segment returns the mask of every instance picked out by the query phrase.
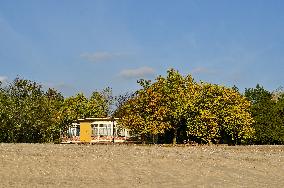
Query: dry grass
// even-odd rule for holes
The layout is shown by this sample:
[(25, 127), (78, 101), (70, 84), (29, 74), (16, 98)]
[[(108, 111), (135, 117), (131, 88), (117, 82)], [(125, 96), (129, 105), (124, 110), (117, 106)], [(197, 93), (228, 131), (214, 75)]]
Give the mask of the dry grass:
[(284, 187), (284, 146), (239, 146), (235, 147), (225, 146), (164, 147), (158, 146), (126, 145), (64, 145), (42, 144), (0, 144), (0, 171), (1, 187)]

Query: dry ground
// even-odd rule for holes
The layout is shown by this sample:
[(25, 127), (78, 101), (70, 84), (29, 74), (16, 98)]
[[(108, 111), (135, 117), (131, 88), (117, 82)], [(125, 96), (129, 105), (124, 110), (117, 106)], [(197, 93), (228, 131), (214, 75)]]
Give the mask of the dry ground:
[(203, 146), (171, 147), (132, 145), (65, 145), (43, 144), (0, 144), (0, 186), (3, 187), (284, 187), (284, 146)]

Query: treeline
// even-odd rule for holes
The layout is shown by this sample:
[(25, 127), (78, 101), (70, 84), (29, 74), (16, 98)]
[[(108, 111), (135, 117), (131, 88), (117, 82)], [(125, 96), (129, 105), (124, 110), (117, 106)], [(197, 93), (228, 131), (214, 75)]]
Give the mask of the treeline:
[(241, 94), (235, 86), (231, 88), (209, 83), (195, 81), (191, 75), (182, 76), (177, 70), (170, 69), (164, 77), (160, 76), (153, 80), (138, 80), (141, 88), (135, 92), (117, 96), (113, 96), (111, 88), (107, 88), (100, 91), (94, 91), (90, 97), (86, 97), (81, 93), (65, 98), (57, 91), (53, 89), (44, 90), (40, 84), (28, 80), (17, 78), (12, 82), (7, 84), (0, 84), (0, 142), (60, 142), (60, 135), (65, 133), (69, 126), (79, 118), (94, 117), (120, 117), (119, 124), (131, 130), (132, 134), (142, 141), (158, 143), (177, 143), (192, 142), (203, 143), (252, 144), (284, 144), (284, 96), (282, 90), (270, 92), (258, 85), (254, 88), (247, 89)]
[(71, 97), (65, 98), (58, 92), (55, 90), (50, 88), (45, 91), (40, 84), (33, 81), (17, 78), (13, 82), (4, 85), (0, 81), (0, 142), (25, 142), (32, 143), (55, 142), (60, 142), (60, 136), (65, 133), (69, 126), (79, 118), (92, 117), (107, 117), (110, 113), (110, 103), (112, 102), (111, 89), (107, 88), (100, 92), (98, 91), (94, 91), (90, 98), (86, 98), (82, 93), (77, 94)]

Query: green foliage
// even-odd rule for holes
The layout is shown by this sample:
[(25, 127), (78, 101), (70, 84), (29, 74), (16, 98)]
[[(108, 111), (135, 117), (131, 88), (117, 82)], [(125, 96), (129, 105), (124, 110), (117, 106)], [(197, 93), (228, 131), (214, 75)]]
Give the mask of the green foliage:
[(42, 90), (41, 86), (34, 82), (27, 80), (16, 78), (13, 83), (5, 87), (1, 87), (0, 102), (0, 121), (1, 127), (0, 138), (0, 142), (47, 142), (54, 141), (60, 137), (60, 121), (57, 114), (63, 100), (63, 98), (59, 93), (54, 90), (50, 89), (46, 92)]
[(58, 142), (60, 138), (61, 133), (67, 130), (68, 127), (79, 118), (94, 117), (106, 117), (112, 112), (110, 107), (113, 101), (111, 89), (107, 88), (100, 92), (94, 92), (89, 100), (81, 93), (65, 99), (60, 93), (53, 89), (49, 89), (45, 92), (40, 85), (35, 82), (18, 78), (17, 77), (14, 81), (6, 86), (0, 85), (0, 142)]
[(111, 108), (114, 102), (114, 98), (113, 97), (111, 88), (107, 87), (100, 92), (96, 91), (93, 92), (92, 95), (89, 100), (88, 105), (88, 114), (86, 114), (90, 117), (104, 117), (111, 116), (112, 110)]
[(96, 91), (94, 91), (89, 99), (85, 97), (83, 93), (79, 93), (74, 96), (69, 97), (65, 99), (62, 106), (60, 110), (60, 118), (62, 122), (62, 127), (63, 133), (65, 132), (72, 123), (77, 121), (77, 120), (82, 118), (97, 117), (106, 117), (111, 115), (111, 106), (113, 103), (112, 91), (110, 88), (106, 88), (100, 92)]
[(250, 141), (259, 144), (284, 144), (284, 129), (283, 112), (284, 110), (283, 95), (279, 94), (277, 97), (259, 85), (257, 85), (256, 88), (250, 88), (245, 90), (245, 95), (252, 103), (251, 112), (255, 122), (253, 126), (255, 130), (255, 140)]
[(62, 121), (63, 127), (63, 131), (66, 131), (68, 127), (69, 126), (78, 119), (83, 118), (85, 118), (87, 113), (88, 100), (82, 93), (78, 93), (77, 95), (66, 98), (63, 103), (61, 107), (59, 112), (61, 121)]
[(277, 101), (275, 106), (274, 107), (274, 111), (275, 115), (274, 117), (276, 118), (275, 123), (276, 126), (275, 127), (273, 136), (274, 144), (284, 144), (284, 110), (284, 94), (283, 94), (281, 95), (280, 95)]

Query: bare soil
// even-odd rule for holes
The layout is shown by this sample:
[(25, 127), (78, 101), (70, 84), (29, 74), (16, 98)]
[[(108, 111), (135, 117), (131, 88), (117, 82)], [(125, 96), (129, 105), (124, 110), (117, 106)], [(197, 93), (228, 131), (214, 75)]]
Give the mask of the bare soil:
[(284, 187), (284, 146), (199, 146), (169, 147), (154, 145), (150, 146), (136, 145), (84, 145), (28, 144), (0, 144), (0, 187), (280, 187)]

